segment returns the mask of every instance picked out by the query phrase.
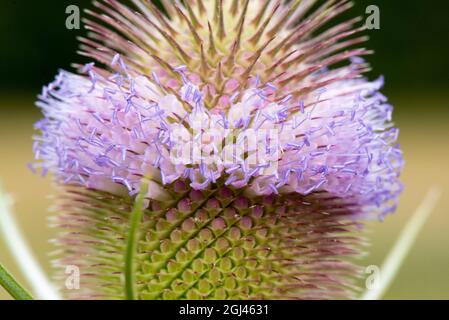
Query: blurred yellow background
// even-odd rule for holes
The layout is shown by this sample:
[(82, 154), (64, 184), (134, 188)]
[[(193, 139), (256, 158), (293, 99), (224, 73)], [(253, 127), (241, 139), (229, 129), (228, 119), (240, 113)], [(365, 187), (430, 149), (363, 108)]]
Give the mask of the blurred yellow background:
[[(406, 187), (397, 213), (388, 217), (385, 222), (370, 222), (367, 227), (368, 236), (372, 242), (369, 256), (361, 262), (363, 266), (376, 265), (381, 266), (383, 260), (407, 221), (432, 186), (439, 186), (443, 191), (443, 195), (431, 217), (428, 221), (385, 298), (390, 299), (449, 299), (449, 148), (449, 125), (446, 110), (449, 110), (449, 92), (431, 92), (425, 93), (412, 90), (396, 93), (389, 98), (399, 111), (395, 114), (396, 124), (401, 130), (400, 141), (405, 154), (406, 164), (402, 179)], [(48, 208), (50, 204), (49, 196), (52, 192), (50, 179), (43, 179), (29, 171), (25, 164), (32, 161), (31, 138), (33, 131), (33, 123), (41, 117), (36, 107), (33, 113), (29, 111), (35, 97), (18, 92), (0, 96), (0, 180), (4, 190), (15, 197), (14, 209), (18, 222), (37, 257), (48, 272), (51, 268), (48, 254), (53, 250), (49, 242), (54, 231), (47, 227)], [(2, 238), (0, 242), (0, 261), (24, 283), (24, 279), (6, 249)], [(0, 289), (0, 299), (8, 298), (5, 292)]]

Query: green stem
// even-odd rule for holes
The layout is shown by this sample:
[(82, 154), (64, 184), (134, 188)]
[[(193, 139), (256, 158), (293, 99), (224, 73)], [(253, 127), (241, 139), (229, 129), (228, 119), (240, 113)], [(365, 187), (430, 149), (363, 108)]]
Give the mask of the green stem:
[(148, 185), (144, 183), (141, 187), (141, 190), (135, 201), (134, 207), (130, 217), (130, 224), (128, 234), (125, 257), (125, 291), (126, 299), (131, 300), (136, 300), (137, 296), (135, 288), (135, 270), (134, 263), (136, 250), (138, 243), (138, 236), (139, 226), (142, 220), (144, 199), (147, 193)]
[(5, 268), (0, 264), (0, 286), (2, 286), (14, 299), (19, 300), (33, 300), (32, 296), (23, 288)]

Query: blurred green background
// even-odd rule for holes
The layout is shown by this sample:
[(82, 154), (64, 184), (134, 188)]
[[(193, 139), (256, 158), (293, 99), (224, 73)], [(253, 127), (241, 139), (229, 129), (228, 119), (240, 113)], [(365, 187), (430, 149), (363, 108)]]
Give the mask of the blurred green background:
[[(400, 139), (407, 163), (402, 180), (406, 186), (397, 214), (388, 217), (384, 223), (372, 222), (367, 227), (372, 244), (369, 256), (363, 260), (362, 265), (380, 265), (406, 222), (432, 185), (443, 189), (443, 196), (417, 241), (385, 298), (390, 299), (449, 299), (449, 139), (449, 25), (446, 20), (449, 10), (449, 0), (420, 1), (360, 0), (347, 16), (364, 15), (367, 6), (374, 4), (379, 6), (381, 13), (381, 29), (367, 32), (371, 39), (367, 46), (377, 52), (368, 58), (375, 70), (368, 76), (374, 78), (383, 73), (386, 78), (385, 93), (396, 108), (395, 120), (401, 131)], [(53, 192), (49, 179), (42, 179), (29, 171), (25, 165), (33, 158), (31, 149), (32, 124), (40, 118), (39, 110), (34, 107), (35, 97), (43, 85), (51, 81), (59, 68), (70, 68), (71, 62), (87, 62), (76, 55), (77, 44), (76, 37), (85, 31), (73, 31), (65, 29), (66, 7), (73, 4), (85, 9), (90, 6), (90, 1), (62, 0), (0, 0), (0, 181), (6, 191), (14, 196), (16, 203), (14, 208), (19, 223), (38, 258), (47, 270), (51, 270), (48, 255), (52, 248), (48, 241), (54, 231), (47, 227), (48, 208), (51, 202), (47, 197)], [(23, 278), (0, 238), (0, 260), (23, 282)], [(7, 298), (6, 294), (0, 289), (0, 299)]]

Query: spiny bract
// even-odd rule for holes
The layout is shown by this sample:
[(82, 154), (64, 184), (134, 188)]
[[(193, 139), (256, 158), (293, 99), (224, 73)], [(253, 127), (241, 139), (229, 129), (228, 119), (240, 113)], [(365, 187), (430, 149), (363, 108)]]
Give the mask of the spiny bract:
[[(63, 213), (55, 217), (55, 224), (67, 230), (56, 240), (62, 250), (57, 265), (78, 265), (82, 273), (82, 289), (74, 295), (78, 298), (125, 298), (123, 280), (125, 247), (133, 201), (142, 191), (142, 179), (149, 184), (134, 262), (138, 299), (280, 299), (346, 298), (353, 294), (357, 268), (349, 261), (361, 254), (355, 219), (381, 217), (394, 210), (401, 187), (398, 178), (403, 163), (400, 148), (394, 145), (399, 132), (391, 124), (392, 108), (379, 90), (384, 81), (369, 82), (360, 75), (370, 69), (360, 56), (370, 53), (367, 49), (348, 49), (366, 40), (358, 35), (364, 29), (354, 27), (361, 19), (353, 19), (323, 31), (322, 27), (353, 5), (348, 1), (326, 1), (319, 5), (317, 0), (269, 1), (248, 0), (182, 1), (162, 1), (165, 11), (161, 12), (149, 1), (133, 0), (137, 12), (113, 0), (94, 1), (97, 11), (87, 11), (91, 18), (84, 20), (89, 36), (81, 39), (81, 54), (95, 60), (99, 64), (76, 65), (81, 75), (62, 71), (53, 83), (44, 88), (38, 103), (46, 117), (35, 126), (42, 133), (35, 138), (36, 167), (53, 172), (58, 182), (67, 185), (65, 193), (59, 197), (58, 207)], [(247, 140), (239, 138), (240, 133), (255, 137), (253, 147), (239, 149)], [(201, 150), (199, 158), (178, 153), (196, 146)], [(218, 135), (206, 136), (208, 130), (212, 130)], [(260, 145), (266, 157), (259, 158)], [(183, 139), (174, 139), (179, 132)]]

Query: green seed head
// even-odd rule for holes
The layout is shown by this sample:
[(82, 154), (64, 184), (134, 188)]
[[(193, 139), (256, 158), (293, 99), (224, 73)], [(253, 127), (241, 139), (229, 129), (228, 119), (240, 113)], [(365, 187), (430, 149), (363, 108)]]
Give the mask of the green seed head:
[[(295, 195), (269, 196), (250, 198), (242, 196), (239, 191), (223, 187), (205, 191), (187, 189), (168, 202), (152, 202), (145, 211), (137, 232), (138, 238), (134, 266), (136, 285), (136, 297), (140, 299), (306, 299), (351, 297), (354, 292), (353, 284), (359, 274), (356, 266), (351, 263), (352, 258), (360, 255), (360, 239), (351, 235), (357, 225), (345, 216), (336, 199), (317, 196), (306, 197)], [(133, 205), (131, 200), (109, 194), (68, 187), (60, 208), (67, 213), (56, 217), (57, 224), (66, 231), (59, 237), (57, 242), (62, 251), (61, 258), (56, 265), (78, 265), (81, 271), (81, 290), (77, 292), (67, 291), (69, 298), (104, 298), (121, 299), (127, 297), (124, 288), (124, 255), (129, 226), (129, 214)]]

